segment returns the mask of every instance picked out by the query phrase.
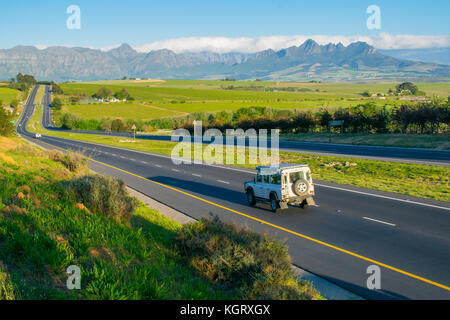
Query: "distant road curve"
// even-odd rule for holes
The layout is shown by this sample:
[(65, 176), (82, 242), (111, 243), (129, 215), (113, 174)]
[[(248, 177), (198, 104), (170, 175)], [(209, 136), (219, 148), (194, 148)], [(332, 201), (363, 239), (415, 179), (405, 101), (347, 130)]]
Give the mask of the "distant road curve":
[[(349, 157), (373, 160), (378, 160), (407, 163), (446, 166), (450, 166), (450, 151), (415, 148), (383, 147), (379, 146), (368, 146), (341, 144), (302, 142), (280, 140), (280, 151), (299, 153), (307, 153), (334, 156)], [(109, 133), (100, 131), (78, 130), (65, 130), (54, 127), (49, 106), (51, 100), (46, 97), (44, 105), (44, 115), (43, 126), (48, 130), (77, 133), (99, 135), (125, 137), (132, 137), (133, 133), (128, 133), (115, 132)], [(142, 139), (160, 141), (171, 141), (171, 136), (149, 135), (138, 134), (135, 138)], [(45, 86), (48, 94), (49, 87)], [(51, 95), (47, 94), (44, 96), (48, 97)], [(227, 143), (222, 141), (224, 145)], [(248, 147), (248, 140), (246, 144)]]

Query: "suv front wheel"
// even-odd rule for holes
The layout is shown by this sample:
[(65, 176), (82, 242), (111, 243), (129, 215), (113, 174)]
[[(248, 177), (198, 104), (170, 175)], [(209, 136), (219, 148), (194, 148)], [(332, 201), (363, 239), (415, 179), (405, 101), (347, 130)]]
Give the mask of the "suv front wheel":
[(250, 206), (254, 206), (256, 205), (256, 201), (255, 196), (253, 190), (251, 190), (251, 189), (247, 191), (247, 197), (248, 203)]
[(272, 212), (276, 213), (278, 211), (279, 207), (279, 202), (276, 198), (276, 197), (272, 195), (270, 199), (270, 205)]

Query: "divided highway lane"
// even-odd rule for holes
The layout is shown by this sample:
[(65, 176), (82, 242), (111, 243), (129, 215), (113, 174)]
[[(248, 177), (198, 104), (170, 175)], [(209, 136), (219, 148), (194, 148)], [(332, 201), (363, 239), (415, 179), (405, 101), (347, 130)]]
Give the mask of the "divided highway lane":
[[(249, 170), (201, 165), (189, 165), (175, 166), (168, 157), (65, 139), (44, 136), (41, 141), (34, 141), (46, 147), (54, 146), (64, 149), (85, 150), (93, 160), (90, 165), (96, 171), (121, 178), (131, 187), (197, 219), (214, 215), (225, 221), (248, 226), (257, 232), (266, 232), (281, 239), (286, 239), (295, 264), (332, 281), (364, 297), (374, 299), (449, 299), (450, 271), (450, 212), (448, 204), (426, 201), (421, 205), (346, 191), (350, 187), (338, 186), (333, 187), (317, 186), (317, 201), (320, 207), (304, 211), (295, 207), (275, 216), (265, 204), (254, 208), (247, 207), (242, 183), (253, 178), (253, 173)], [(366, 289), (367, 267), (374, 264), (382, 266), (382, 290), (373, 291)], [(28, 117), (23, 117), (18, 133), (30, 140), (30, 134), (24, 129)], [(28, 105), (25, 113), (31, 116), (33, 107)]]

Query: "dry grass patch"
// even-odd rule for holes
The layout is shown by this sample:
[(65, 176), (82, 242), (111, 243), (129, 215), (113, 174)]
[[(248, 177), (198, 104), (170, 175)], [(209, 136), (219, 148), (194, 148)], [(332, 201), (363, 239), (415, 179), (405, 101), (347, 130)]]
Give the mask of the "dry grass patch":
[(6, 152), (7, 151), (15, 149), (20, 143), (21, 145), (20, 141), (17, 141), (17, 139), (11, 138), (0, 137), (0, 151)]
[(9, 164), (17, 165), (17, 162), (11, 157), (0, 152), (0, 160), (1, 160)]
[(64, 165), (68, 169), (72, 172), (77, 173), (87, 169), (87, 160), (85, 156), (80, 153), (70, 151), (65, 154), (59, 151), (55, 150), (47, 151), (48, 158), (52, 160), (60, 163)]
[(20, 215), (29, 213), (27, 212), (29, 211), (25, 208), (21, 208), (14, 204), (10, 204), (12, 205), (7, 206), (2, 210), (6, 215), (10, 215), (12, 213), (18, 214)]
[(104, 247), (100, 248), (90, 248), (89, 251), (89, 255), (93, 258), (100, 259), (111, 262), (115, 262), (118, 260), (117, 259), (112, 251), (113, 250), (111, 250), (107, 248)]
[(46, 179), (38, 175), (34, 177), (33, 181), (36, 183), (48, 183)]
[(90, 210), (87, 208), (86, 208), (84, 204), (80, 203), (76, 203), (74, 206), (76, 209), (87, 212), (88, 213), (90, 213)]

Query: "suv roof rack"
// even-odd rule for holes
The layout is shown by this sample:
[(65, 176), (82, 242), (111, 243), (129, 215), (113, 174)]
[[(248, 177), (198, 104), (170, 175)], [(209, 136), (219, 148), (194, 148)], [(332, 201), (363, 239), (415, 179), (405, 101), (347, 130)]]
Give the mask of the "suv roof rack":
[(278, 164), (280, 165), (268, 166), (260, 166), (256, 168), (257, 170), (264, 169), (276, 169), (274, 170), (283, 169), (288, 169), (301, 168), (308, 167), (308, 165), (306, 164)]

